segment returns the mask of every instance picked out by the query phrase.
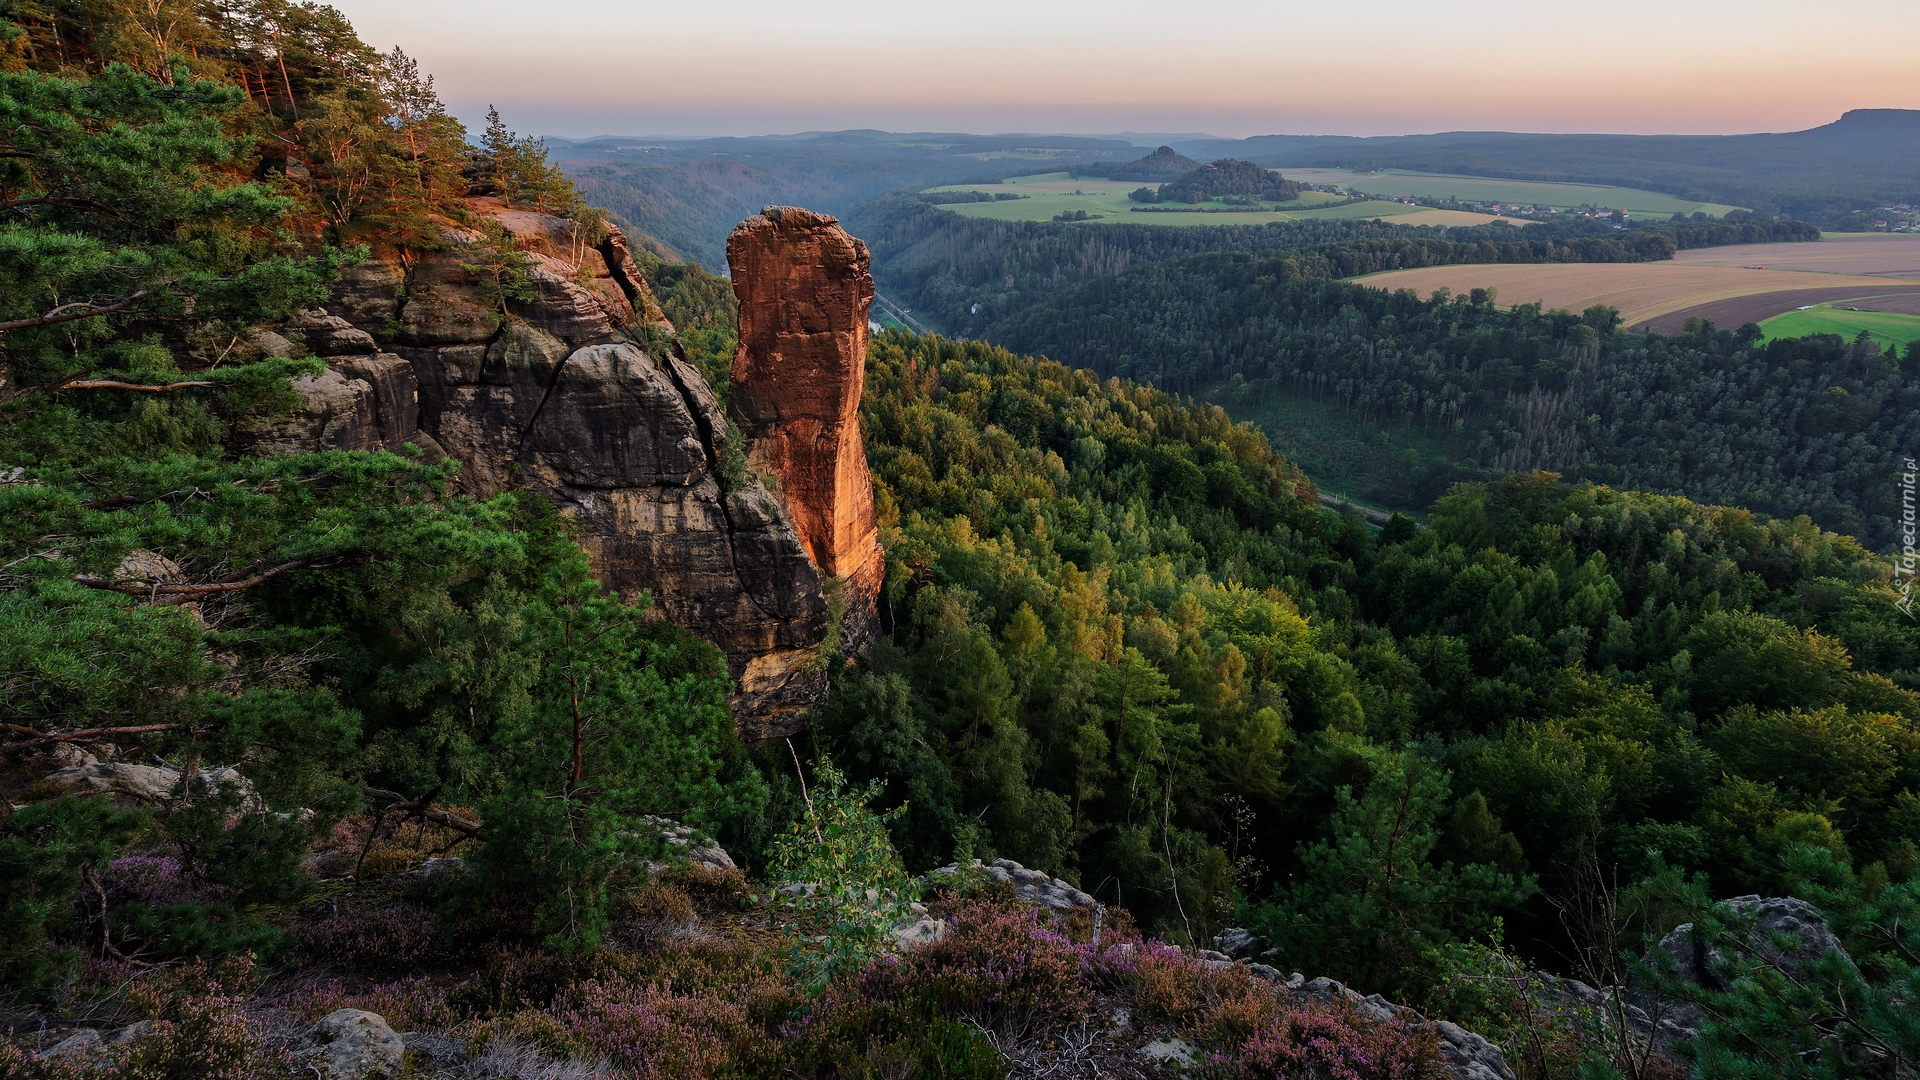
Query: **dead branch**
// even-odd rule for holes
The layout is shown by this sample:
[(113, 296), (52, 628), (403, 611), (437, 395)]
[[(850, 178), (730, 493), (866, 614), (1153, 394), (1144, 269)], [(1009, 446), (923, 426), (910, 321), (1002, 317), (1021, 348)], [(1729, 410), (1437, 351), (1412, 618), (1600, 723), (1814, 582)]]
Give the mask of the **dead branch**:
[(62, 305), (37, 316), (0, 323), (0, 332), (59, 324), (123, 311), (149, 296), (149, 291), (142, 289), (110, 303), (101, 305), (88, 301), (80, 301)]
[(21, 741), (0, 745), (0, 754), (11, 754), (45, 745), (62, 742), (81, 743), (105, 741), (121, 736), (146, 734), (155, 732), (190, 729), (191, 725), (175, 723), (118, 727), (96, 728), (48, 734), (43, 734), (32, 729), (9, 724), (0, 727), (15, 733), (36, 736)]
[(393, 811), (418, 816), (471, 837), (479, 836), (484, 824), (460, 817), (444, 810), (433, 809), (428, 800), (413, 800), (399, 793), (363, 786), (359, 789), (370, 798), (383, 799), (393, 804), (381, 809), (382, 816)]
[(77, 575), (74, 580), (84, 586), (148, 598), (155, 603), (164, 605), (188, 603), (205, 596), (241, 590), (255, 586), (280, 574), (291, 570), (311, 567), (318, 565), (305, 559), (282, 564), (244, 580), (231, 579), (203, 584), (164, 584), (102, 578), (92, 575)]

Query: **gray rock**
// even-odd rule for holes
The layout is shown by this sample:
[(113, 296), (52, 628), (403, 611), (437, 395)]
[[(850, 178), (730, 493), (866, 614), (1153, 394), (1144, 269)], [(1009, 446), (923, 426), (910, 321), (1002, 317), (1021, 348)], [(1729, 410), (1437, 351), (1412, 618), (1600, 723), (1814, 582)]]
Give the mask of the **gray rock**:
[[(1098, 907), (1095, 898), (1061, 879), (1051, 877), (1043, 872), (1031, 870), (1012, 860), (1000, 859), (991, 864), (983, 864), (977, 859), (966, 869), (986, 879), (1011, 885), (1017, 899), (1061, 912)], [(932, 871), (941, 874), (960, 874), (962, 868), (956, 863)]]
[[(1777, 968), (1790, 978), (1798, 979), (1806, 965), (1833, 950), (1846, 955), (1843, 945), (1814, 906), (1797, 898), (1764, 898), (1749, 894), (1723, 902), (1737, 915), (1754, 919), (1747, 939), (1751, 952), (1742, 953), (1741, 959), (1756, 960)], [(1720, 983), (1713, 969), (1726, 959), (1716, 945), (1695, 939), (1691, 922), (1677, 927), (1661, 938), (1658, 948), (1674, 959), (1682, 978), (1697, 985), (1713, 987)], [(1775, 940), (1784, 934), (1786, 940)]]
[[(719, 647), (739, 688), (731, 700), (743, 739), (757, 741), (792, 734), (826, 686), (816, 655), (828, 629), (822, 576), (800, 541), (786, 507), (753, 476), (724, 481), (718, 465), (727, 419), (703, 377), (649, 330), (665, 322), (617, 229), (595, 247), (566, 219), (480, 202), (473, 209), (497, 219), (531, 260), (532, 303), (511, 302), (511, 318), (462, 265), (485, 238), (471, 229), (448, 228), (445, 247), (427, 251), (405, 266), (387, 253), (342, 274), (325, 309), (304, 312), (288, 325), (315, 353), (329, 357), (326, 374), (297, 383), (303, 407), (241, 434), (256, 451), (278, 453), (326, 448), (397, 451), (410, 442), (430, 461), (455, 458), (461, 492), (484, 496), (515, 488), (544, 496), (572, 521), (602, 583), (623, 597), (650, 591), (654, 612)], [(689, 845), (695, 860), (724, 868), (733, 861), (710, 842)]]
[(294, 343), (284, 336), (269, 330), (261, 329), (253, 332), (249, 339), (251, 344), (267, 356), (278, 358), (287, 358), (293, 356), (296, 350)]
[(1215, 937), (1212, 943), (1214, 949), (1233, 958), (1250, 957), (1266, 944), (1266, 939), (1258, 936), (1243, 928), (1228, 928)]
[[(75, 793), (109, 793), (127, 796), (145, 801), (163, 803), (171, 800), (182, 775), (177, 769), (120, 762), (71, 765), (46, 777), (46, 782), (60, 790)], [(199, 776), (202, 797), (231, 790), (239, 794), (242, 808), (251, 811), (261, 809), (261, 804), (251, 784), (231, 767), (200, 771)]]
[(1140, 1049), (1139, 1053), (1150, 1061), (1183, 1069), (1192, 1067), (1199, 1059), (1194, 1047), (1182, 1039), (1175, 1037), (1166, 1039), (1159, 1039), (1148, 1043)]
[(945, 939), (949, 928), (944, 920), (922, 917), (912, 922), (898, 927), (889, 932), (889, 937), (898, 948), (910, 948), (939, 942)]
[(333, 1080), (396, 1080), (403, 1072), (405, 1049), (403, 1041), (380, 1015), (357, 1009), (340, 1009), (324, 1017), (305, 1032), (301, 1046), (316, 1057), (318, 1066)]
[(1498, 1047), (1483, 1037), (1447, 1021), (1431, 1021), (1413, 1009), (1395, 1005), (1377, 994), (1364, 996), (1337, 981), (1322, 977), (1308, 981), (1296, 972), (1285, 983), (1288, 992), (1319, 1001), (1345, 1000), (1363, 1017), (1382, 1023), (1400, 1020), (1415, 1028), (1433, 1027), (1438, 1037), (1440, 1051), (1452, 1080), (1516, 1080)]
[(99, 1048), (102, 1044), (102, 1033), (96, 1028), (80, 1028), (71, 1032), (61, 1041), (43, 1053), (42, 1057), (52, 1057), (71, 1054), (83, 1054)]
[(140, 1037), (145, 1035), (151, 1027), (151, 1021), (141, 1020), (121, 1028), (104, 1037), (103, 1044), (109, 1047), (118, 1047), (123, 1046)]
[(377, 352), (378, 346), (374, 337), (364, 330), (355, 327), (345, 319), (328, 313), (325, 309), (312, 309), (297, 314), (288, 324), (288, 329), (300, 337), (314, 355), (324, 357), (367, 354)]

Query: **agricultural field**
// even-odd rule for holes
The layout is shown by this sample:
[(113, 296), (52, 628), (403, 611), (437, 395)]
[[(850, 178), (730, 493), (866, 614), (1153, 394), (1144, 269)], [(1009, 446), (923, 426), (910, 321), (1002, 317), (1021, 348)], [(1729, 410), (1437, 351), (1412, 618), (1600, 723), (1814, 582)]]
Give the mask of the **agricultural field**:
[(1084, 211), (1090, 216), (1089, 224), (1120, 222), (1139, 224), (1184, 225), (1258, 224), (1319, 218), (1359, 219), (1386, 218), (1414, 225), (1476, 225), (1504, 219), (1489, 215), (1437, 210), (1395, 202), (1378, 201), (1328, 206), (1322, 211), (1313, 207), (1344, 202), (1338, 195), (1307, 191), (1285, 211), (1252, 211), (1219, 203), (1198, 204), (1212, 212), (1196, 212), (1191, 209), (1171, 209), (1174, 203), (1136, 212), (1143, 204), (1130, 201), (1126, 194), (1144, 185), (1137, 181), (1118, 181), (1095, 177), (1073, 178), (1068, 172), (1055, 172), (1010, 178), (999, 184), (931, 187), (927, 192), (970, 191), (1023, 194), (1028, 198), (991, 202), (946, 204), (941, 207), (969, 217), (1007, 221), (1048, 221), (1065, 212)]
[(1329, 169), (1285, 168), (1285, 176), (1305, 183), (1341, 185), (1363, 193), (1396, 197), (1419, 197), (1490, 203), (1516, 203), (1570, 209), (1586, 206), (1622, 210), (1630, 216), (1668, 219), (1675, 213), (1704, 213), (1715, 218), (1740, 207), (1721, 204), (1696, 202), (1656, 192), (1614, 186), (1501, 179), (1418, 172), (1393, 169), (1364, 173)]
[(1920, 279), (1920, 234), (1827, 234), (1819, 243), (1772, 243), (1703, 248), (1678, 252), (1673, 260), (1676, 264), (1702, 266), (1763, 267), (1767, 269), (1874, 275)]
[[(1885, 345), (1906, 345), (1920, 341), (1920, 315), (1904, 311), (1874, 310), (1860, 305), (1871, 304), (1871, 299), (1852, 303), (1823, 303), (1772, 317), (1758, 324), (1767, 338), (1802, 337), (1814, 334), (1836, 334), (1851, 340), (1864, 330), (1874, 339)], [(1903, 298), (1911, 302), (1920, 302), (1920, 295)]]
[(1620, 264), (1505, 264), (1444, 266), (1385, 272), (1355, 279), (1367, 285), (1388, 290), (1407, 288), (1425, 295), (1444, 286), (1457, 294), (1475, 288), (1495, 288), (1501, 305), (1538, 302), (1548, 309), (1582, 310), (1597, 303), (1618, 308), (1627, 328), (1672, 331), (1694, 314), (1726, 327), (1755, 322), (1809, 305), (1870, 297), (1898, 304), (1894, 297), (1920, 298), (1920, 280), (1878, 276), (1653, 262)]

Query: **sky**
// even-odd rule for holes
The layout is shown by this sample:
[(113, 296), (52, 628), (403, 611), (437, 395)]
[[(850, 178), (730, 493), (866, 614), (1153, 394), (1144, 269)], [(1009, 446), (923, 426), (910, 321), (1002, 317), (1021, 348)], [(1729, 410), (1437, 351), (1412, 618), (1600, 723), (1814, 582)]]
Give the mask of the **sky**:
[(1448, 4), (1407, 0), (1213, 0), (1190, 2), (999, 0), (329, 0), (382, 50), (397, 45), (423, 62), (451, 109), (471, 124), (495, 103), (515, 130), (546, 135), (741, 135), (858, 128), (996, 133), (1204, 132), (1229, 137), (1279, 133), (1375, 135), (1460, 130), (1658, 133), (1722, 133), (1796, 130), (1829, 122), (1851, 107), (1920, 108), (1920, 4), (1910, 0), (1588, 0), (1465, 0)]

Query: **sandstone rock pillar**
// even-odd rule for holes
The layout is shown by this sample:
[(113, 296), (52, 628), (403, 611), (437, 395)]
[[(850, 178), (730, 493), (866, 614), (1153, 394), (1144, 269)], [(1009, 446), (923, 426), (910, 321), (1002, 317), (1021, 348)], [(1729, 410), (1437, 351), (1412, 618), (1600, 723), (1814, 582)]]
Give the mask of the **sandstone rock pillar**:
[(730, 410), (750, 441), (748, 465), (777, 479), (777, 492), (801, 541), (820, 571), (844, 582), (843, 640), (848, 650), (864, 650), (877, 634), (876, 602), (885, 571), (878, 540), (871, 482), (858, 415), (863, 383), (873, 285), (866, 246), (839, 227), (835, 218), (794, 207), (770, 207), (737, 227), (728, 239), (729, 262), (739, 307), (740, 348), (731, 370)]

